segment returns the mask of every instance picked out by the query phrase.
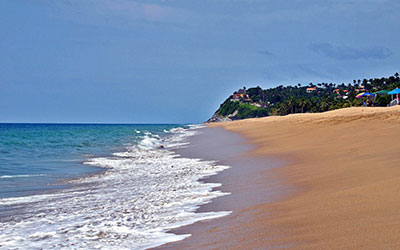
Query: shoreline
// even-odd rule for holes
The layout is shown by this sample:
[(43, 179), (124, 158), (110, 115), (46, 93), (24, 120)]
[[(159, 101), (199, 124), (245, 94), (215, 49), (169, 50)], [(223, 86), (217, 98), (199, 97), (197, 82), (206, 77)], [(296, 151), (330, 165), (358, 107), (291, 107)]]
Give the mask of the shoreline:
[[(110, 154), (106, 156), (94, 156), (84, 164), (101, 167), (103, 172), (63, 181), (68, 184), (72, 187), (50, 194), (40, 194), (18, 198), (0, 199), (0, 205), (13, 213), (8, 217), (0, 220), (0, 227), (2, 231), (0, 238), (0, 248), (50, 248), (55, 246), (84, 248), (88, 246), (92, 248), (110, 247), (143, 249), (182, 239), (187, 235), (171, 235), (164, 231), (198, 221), (223, 216), (229, 213), (223, 211), (208, 213), (196, 214), (195, 210), (202, 204), (207, 203), (214, 198), (225, 194), (211, 190), (219, 184), (201, 183), (197, 179), (214, 175), (228, 167), (216, 165), (212, 162), (180, 157), (173, 152), (173, 148), (178, 148), (186, 144), (186, 139), (194, 134), (195, 126), (169, 128), (162, 124), (157, 130), (140, 129), (140, 136), (136, 127), (129, 129), (129, 133), (135, 135), (133, 143), (125, 146), (123, 151)], [(21, 208), (20, 212), (15, 212), (17, 208)]]
[[(280, 159), (262, 156), (256, 157), (248, 156), (248, 153), (255, 149), (254, 145), (241, 135), (222, 128), (204, 128), (199, 135), (191, 136), (188, 148), (179, 149), (175, 151), (183, 157), (198, 158), (205, 160), (214, 160), (218, 164), (231, 166), (230, 168), (201, 180), (207, 183), (222, 183), (220, 187), (213, 189), (231, 194), (213, 199), (210, 203), (199, 206), (195, 213), (226, 211), (233, 211), (230, 215), (210, 220), (204, 220), (168, 231), (177, 235), (184, 235), (191, 234), (191, 236), (179, 241), (168, 243), (153, 249), (204, 249), (235, 248), (235, 241), (227, 242), (225, 237), (228, 235), (243, 243), (247, 241), (246, 227), (238, 230), (237, 226), (245, 220), (251, 220), (255, 218), (254, 211), (249, 208), (263, 204), (268, 204), (280, 200), (293, 193), (293, 188), (282, 184), (279, 179), (271, 174), (273, 169), (283, 166), (285, 162)], [(248, 185), (247, 179), (253, 180), (252, 185)], [(284, 246), (279, 243), (280, 247)]]
[[(298, 114), (281, 117), (271, 117), (216, 124), (232, 131), (240, 133), (250, 139), (257, 147), (252, 155), (270, 155), (288, 157), (294, 160), (287, 165), (274, 171), (277, 175), (285, 178), (301, 190), (293, 197), (273, 204), (261, 206), (263, 211), (274, 210), (278, 211), (272, 220), (267, 221), (260, 217), (261, 224), (252, 224), (253, 229), (259, 227), (283, 228), (289, 237), (283, 237), (276, 240), (293, 244), (289, 249), (398, 249), (400, 245), (396, 229), (400, 228), (400, 215), (397, 210), (400, 204), (400, 199), (397, 194), (400, 189), (400, 174), (398, 154), (400, 150), (400, 143), (395, 139), (400, 127), (400, 105), (389, 108), (351, 108), (312, 114)], [(255, 237), (255, 248), (264, 246), (263, 239)]]
[[(207, 124), (211, 127), (221, 127), (229, 131), (237, 133), (246, 138), (248, 143), (257, 146), (242, 156), (253, 159), (263, 157), (273, 157), (286, 160), (282, 166), (269, 169), (268, 174), (278, 180), (280, 185), (291, 187), (289, 194), (278, 199), (247, 206), (236, 216), (227, 216), (220, 219), (197, 223), (178, 229), (178, 233), (193, 233), (193, 235), (182, 241), (162, 246), (156, 249), (215, 249), (219, 248), (238, 249), (257, 249), (272, 248), (297, 249), (400, 249), (400, 243), (396, 229), (400, 228), (400, 214), (397, 210), (400, 205), (398, 194), (400, 190), (400, 161), (398, 157), (400, 146), (396, 136), (400, 128), (400, 106), (387, 108), (349, 108), (322, 113), (289, 115), (281, 117), (271, 117), (251, 119), (220, 123)], [(246, 183), (250, 188), (257, 186), (258, 182), (251, 179)], [(220, 202), (217, 197), (211, 204)], [(255, 189), (266, 191), (263, 186)]]

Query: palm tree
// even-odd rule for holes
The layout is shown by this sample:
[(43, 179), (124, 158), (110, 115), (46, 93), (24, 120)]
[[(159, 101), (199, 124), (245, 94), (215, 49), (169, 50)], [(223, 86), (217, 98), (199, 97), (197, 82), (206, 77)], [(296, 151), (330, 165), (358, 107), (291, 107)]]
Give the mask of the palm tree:
[(307, 104), (306, 101), (304, 97), (302, 97), (299, 101), (300, 106), (301, 110), (301, 113), (304, 113), (304, 108), (305, 108)]
[(294, 112), (295, 101), (293, 96), (290, 96), (287, 102), (288, 104), (289, 109), (291, 113), (295, 113)]
[(264, 89), (263, 91), (261, 88), (260, 92), (261, 90), (261, 99), (262, 103), (265, 103), (266, 101)]
[(321, 111), (326, 111), (328, 109), (329, 105), (324, 99), (320, 104)]

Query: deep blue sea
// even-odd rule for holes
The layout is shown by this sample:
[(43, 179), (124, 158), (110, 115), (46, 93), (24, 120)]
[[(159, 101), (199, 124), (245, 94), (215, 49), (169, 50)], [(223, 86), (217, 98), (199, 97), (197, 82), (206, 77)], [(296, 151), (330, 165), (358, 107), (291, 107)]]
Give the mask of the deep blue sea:
[(174, 152), (175, 148), (188, 146), (190, 136), (201, 133), (201, 126), (171, 125), (122, 125), (94, 124), (0, 124), (0, 249), (43, 249), (55, 248), (60, 249), (82, 248), (87, 249), (109, 248), (128, 249), (144, 249), (187, 237), (187, 235), (175, 235), (166, 232), (170, 229), (192, 223), (199, 220), (208, 219), (226, 215), (230, 212), (195, 213), (197, 207), (225, 193), (212, 190), (220, 184), (199, 182), (201, 178), (218, 173), (228, 167), (218, 165), (214, 162), (182, 157)]

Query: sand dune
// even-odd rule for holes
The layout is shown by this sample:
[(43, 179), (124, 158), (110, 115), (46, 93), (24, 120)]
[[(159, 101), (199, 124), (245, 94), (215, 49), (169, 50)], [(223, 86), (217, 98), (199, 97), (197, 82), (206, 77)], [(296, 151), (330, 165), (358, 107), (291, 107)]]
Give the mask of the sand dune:
[(263, 249), (267, 246), (279, 246), (285, 249), (400, 249), (400, 106), (388, 108), (350, 108), (315, 114), (298, 114), (281, 117), (269, 117), (214, 124), (209, 126), (220, 126), (232, 131), (241, 133), (259, 147), (250, 154), (275, 156), (291, 160), (287, 166), (273, 170), (281, 180), (296, 187), (296, 192), (276, 203), (260, 205), (248, 208), (254, 210), (255, 215), (240, 226), (246, 228), (245, 233), (251, 240), (242, 245), (238, 243), (237, 248)]

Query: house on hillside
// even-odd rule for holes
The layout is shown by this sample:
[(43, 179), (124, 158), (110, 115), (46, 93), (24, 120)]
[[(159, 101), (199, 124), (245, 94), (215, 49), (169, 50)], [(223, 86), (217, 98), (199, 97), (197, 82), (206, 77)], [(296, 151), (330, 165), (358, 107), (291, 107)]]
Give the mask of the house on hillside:
[(238, 101), (249, 102), (251, 101), (250, 97), (247, 93), (246, 89), (244, 87), (243, 89), (239, 89), (239, 90), (234, 92), (233, 94), (233, 98), (232, 96), (231, 101)]
[(311, 93), (315, 91), (317, 89), (316, 85), (315, 87), (308, 87), (306, 90), (307, 93)]
[(365, 92), (365, 86), (361, 85), (361, 86), (358, 87), (360, 88), (355, 88), (355, 92), (357, 93), (361, 92)]

